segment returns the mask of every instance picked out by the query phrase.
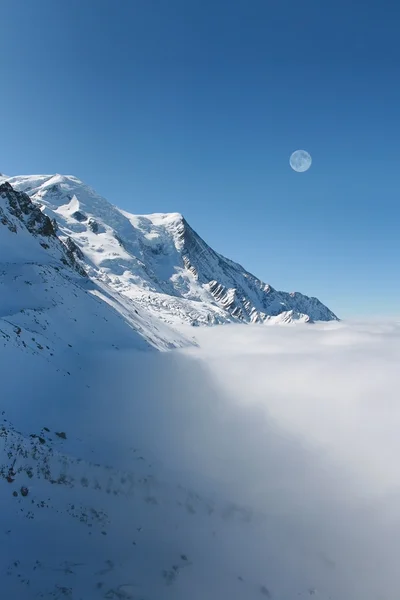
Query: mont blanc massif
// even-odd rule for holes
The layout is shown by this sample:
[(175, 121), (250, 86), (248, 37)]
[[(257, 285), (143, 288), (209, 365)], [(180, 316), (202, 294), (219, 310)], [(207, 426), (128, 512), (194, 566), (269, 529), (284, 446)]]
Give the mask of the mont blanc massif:
[[(12, 264), (16, 272), (14, 282), (10, 286), (10, 270), (6, 271), (2, 297), (8, 308), (2, 308), (2, 316), (6, 317), (8, 310), (18, 322), (16, 306), (24, 309), (24, 322), (40, 307), (42, 315), (51, 314), (65, 303), (65, 309), (88, 311), (89, 316), (91, 303), (106, 311), (111, 305), (113, 317), (117, 315), (127, 322), (147, 341), (161, 347), (174, 345), (177, 340), (174, 331), (180, 324), (209, 325), (229, 323), (278, 323), (328, 321), (338, 318), (317, 299), (298, 293), (280, 292), (255, 277), (238, 264), (220, 255), (207, 245), (179, 213), (134, 215), (117, 208), (73, 176), (49, 176), (0, 177), (2, 228), (2, 261)], [(21, 293), (21, 271), (29, 286), (29, 294)], [(73, 287), (79, 299), (70, 306), (70, 294)], [(43, 284), (43, 276), (54, 282), (53, 286)], [(57, 296), (59, 285), (69, 290)], [(23, 296), (28, 305), (20, 306)]]
[[(278, 291), (209, 247), (179, 213), (135, 215), (117, 208), (72, 175), (0, 177), (0, 232), (1, 496), (1, 585), (3, 598), (95, 600), (229, 600), (295, 599), (337, 600), (374, 599), (372, 585), (385, 585), (385, 567), (377, 578), (368, 547), (381, 548), (373, 511), (366, 516), (335, 495), (351, 481), (331, 459), (315, 417), (330, 386), (346, 330), (335, 314), (317, 299), (302, 294)], [(333, 423), (337, 412), (326, 399), (323, 417)], [(353, 524), (349, 531), (335, 528), (338, 519)], [(350, 532), (363, 531), (362, 543)], [(351, 575), (359, 568), (361, 575), (355, 582)]]

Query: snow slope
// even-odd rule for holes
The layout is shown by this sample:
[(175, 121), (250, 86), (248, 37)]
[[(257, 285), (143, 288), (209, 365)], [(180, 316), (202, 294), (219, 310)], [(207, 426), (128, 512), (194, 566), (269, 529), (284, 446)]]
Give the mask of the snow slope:
[(169, 323), (213, 324), (234, 321), (257, 322), (278, 322), (336, 320), (336, 316), (316, 298), (310, 298), (299, 293), (279, 292), (247, 272), (244, 268), (215, 252), (201, 239), (180, 214), (133, 215), (116, 208), (75, 177), (56, 175), (11, 177), (7, 180), (17, 189), (24, 191), (53, 219), (59, 224), (59, 235), (72, 238), (78, 249), (76, 258), (94, 279), (105, 282), (118, 292), (140, 304)]
[(166, 349), (189, 343), (180, 334), (145, 312), (132, 301), (113, 290), (104, 282), (90, 280), (74, 256), (74, 245), (66, 238), (65, 245), (57, 236), (54, 223), (36, 207), (24, 193), (15, 192), (8, 183), (0, 183), (0, 335), (10, 343), (19, 346), (25, 351), (40, 353), (42, 357), (53, 362), (59, 360), (61, 369), (65, 352), (75, 354), (74, 346), (84, 343), (86, 347), (125, 347), (147, 349), (151, 347)]

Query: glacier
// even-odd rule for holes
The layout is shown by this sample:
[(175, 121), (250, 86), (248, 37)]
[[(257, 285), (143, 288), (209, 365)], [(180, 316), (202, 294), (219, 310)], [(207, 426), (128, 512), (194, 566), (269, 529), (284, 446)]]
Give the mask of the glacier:
[(104, 282), (119, 293), (145, 307), (147, 311), (172, 325), (184, 322), (193, 325), (235, 322), (272, 323), (309, 322), (337, 320), (337, 316), (317, 299), (297, 292), (287, 293), (278, 291), (249, 273), (240, 265), (220, 255), (207, 245), (179, 213), (164, 214), (134, 215), (119, 209), (73, 176), (40, 175), (3, 178), (17, 190), (27, 193), (33, 202), (51, 218), (57, 221), (60, 238), (72, 240), (77, 262), (82, 264), (91, 278)]

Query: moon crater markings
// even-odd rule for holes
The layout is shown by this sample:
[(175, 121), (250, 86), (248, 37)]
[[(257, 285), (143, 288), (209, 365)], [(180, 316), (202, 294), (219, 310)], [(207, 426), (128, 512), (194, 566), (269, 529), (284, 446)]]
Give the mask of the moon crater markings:
[(311, 155), (307, 151), (303, 150), (297, 150), (291, 154), (290, 159), (290, 165), (293, 170), (297, 172), (305, 172), (311, 167), (312, 161)]

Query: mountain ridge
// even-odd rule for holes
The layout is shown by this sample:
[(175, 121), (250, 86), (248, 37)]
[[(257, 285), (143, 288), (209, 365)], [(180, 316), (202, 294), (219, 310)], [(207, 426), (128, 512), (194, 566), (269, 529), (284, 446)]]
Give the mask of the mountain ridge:
[(104, 282), (89, 278), (82, 265), (79, 249), (71, 238), (67, 237), (62, 240), (57, 236), (58, 225), (41, 211), (24, 192), (17, 191), (7, 182), (0, 182), (0, 339), (27, 352), (39, 353), (47, 361), (53, 363), (58, 361), (61, 369), (65, 352), (74, 354), (73, 348), (78, 341), (97, 348), (133, 348), (143, 350), (155, 349), (164, 350), (189, 344), (188, 340), (158, 319), (149, 315), (128, 298), (123, 297)]
[(292, 293), (282, 292), (263, 282), (240, 265), (215, 251), (202, 239), (180, 213), (157, 213), (145, 215), (134, 215), (110, 203), (74, 176), (50, 175), (7, 177), (13, 187), (28, 194), (44, 213), (58, 224), (60, 237), (66, 239), (76, 260), (91, 277), (105, 281), (120, 293), (138, 302), (170, 324), (189, 323), (193, 325), (235, 322), (270, 323), (305, 322), (338, 320), (335, 314), (316, 298), (306, 296), (298, 292)]

